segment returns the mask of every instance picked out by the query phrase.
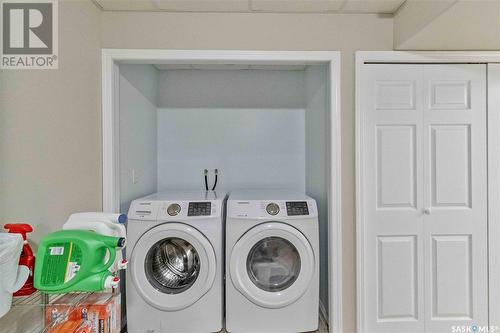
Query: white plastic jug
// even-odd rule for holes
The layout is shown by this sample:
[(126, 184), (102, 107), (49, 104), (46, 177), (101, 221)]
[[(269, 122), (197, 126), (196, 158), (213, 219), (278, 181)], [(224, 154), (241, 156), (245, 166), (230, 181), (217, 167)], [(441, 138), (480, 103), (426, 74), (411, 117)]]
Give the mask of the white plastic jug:
[[(63, 230), (89, 230), (107, 236), (119, 237), (126, 238), (126, 229), (124, 224), (127, 220), (127, 216), (123, 214), (119, 214), (92, 212), (86, 213), (76, 213), (71, 215), (68, 220), (63, 226)], [(113, 264), (109, 269), (111, 272), (115, 272), (121, 269), (125, 269), (127, 265), (127, 261), (123, 259), (122, 254), (123, 247), (117, 250), (115, 262)], [(108, 254), (105, 259), (107, 262)]]
[(18, 234), (0, 233), (0, 313), (0, 317), (4, 316), (10, 309), (12, 301), (12, 294), (21, 288), (25, 283), (28, 278), (30, 272), (27, 266), (19, 266), (19, 259), (21, 254), (23, 243), (22, 235)]

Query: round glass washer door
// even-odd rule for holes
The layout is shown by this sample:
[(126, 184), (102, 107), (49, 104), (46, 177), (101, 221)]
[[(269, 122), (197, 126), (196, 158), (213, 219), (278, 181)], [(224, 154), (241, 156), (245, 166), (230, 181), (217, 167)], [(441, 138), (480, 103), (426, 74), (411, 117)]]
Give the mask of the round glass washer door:
[(311, 245), (303, 234), (293, 227), (284, 223), (274, 222), (266, 222), (251, 229), (240, 238), (233, 248), (230, 259), (230, 274), (231, 280), (236, 289), (252, 302), (260, 306), (268, 308), (278, 308), (286, 306), (294, 302), (302, 296), (308, 289), (315, 270), (315, 258)]
[(199, 255), (193, 245), (184, 239), (175, 237), (169, 237), (156, 242), (149, 250), (145, 259), (144, 266), (148, 280), (158, 291), (168, 294), (176, 294), (181, 293), (188, 289), (195, 283), (200, 271), (201, 267)]
[(191, 305), (201, 298), (213, 285), (216, 272), (216, 259), (214, 250), (210, 243), (197, 229), (182, 223), (165, 223), (154, 228), (143, 234), (134, 247), (131, 258), (131, 269), (132, 281), (140, 296), (151, 305), (159, 309), (173, 311), (182, 309)]

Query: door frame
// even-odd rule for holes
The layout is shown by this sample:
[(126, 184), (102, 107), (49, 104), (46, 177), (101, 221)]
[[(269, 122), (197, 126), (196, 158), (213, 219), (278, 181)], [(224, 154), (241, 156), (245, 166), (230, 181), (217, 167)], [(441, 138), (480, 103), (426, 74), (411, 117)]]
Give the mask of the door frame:
[(342, 319), (342, 238), (341, 203), (341, 145), (340, 88), (341, 58), (339, 51), (248, 51), (226, 50), (177, 50), (155, 49), (102, 49), (102, 130), (103, 186), (102, 190), (103, 200), (103, 212), (117, 212), (119, 208), (119, 167), (118, 98), (119, 64), (188, 64), (192, 63), (201, 64), (243, 63), (280, 64), (325, 64), (329, 66), (330, 112), (328, 157), (330, 162), (329, 171), (328, 200), (329, 200), (328, 221), (329, 233), (328, 237), (329, 255), (328, 275), (329, 297), (329, 314), (322, 313), (329, 318), (329, 333), (343, 332)]
[[(365, 187), (365, 181), (363, 171), (366, 138), (364, 136), (364, 116), (360, 105), (362, 81), (364, 77), (366, 64), (398, 64), (471, 63), (487, 65), (487, 121), (488, 203), (488, 249), (489, 325), (500, 327), (500, 274), (500, 204), (489, 204), (500, 201), (500, 52), (494, 51), (475, 52), (463, 51), (421, 51), (415, 52), (393, 51), (357, 51), (355, 57), (356, 64), (355, 93), (355, 112), (356, 122), (355, 126), (356, 152), (356, 238), (357, 318), (357, 332), (365, 332), (364, 312), (365, 306), (364, 278), (364, 227), (365, 223), (363, 195)], [(497, 258), (489, 254), (498, 253)]]

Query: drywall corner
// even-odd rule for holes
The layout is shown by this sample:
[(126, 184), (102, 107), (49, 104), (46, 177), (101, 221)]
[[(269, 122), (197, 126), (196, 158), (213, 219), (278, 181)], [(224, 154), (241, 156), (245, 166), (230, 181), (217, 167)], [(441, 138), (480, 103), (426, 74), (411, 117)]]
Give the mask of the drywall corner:
[(447, 11), (451, 7), (459, 0), (426, 1), (420, 0), (407, 0), (394, 15), (394, 48), (399, 49), (404, 48), (406, 43), (417, 35), (426, 27), (434, 21), (438, 17)]
[(466, 0), (424, 1), (412, 0), (407, 2), (396, 14), (394, 20), (394, 47), (398, 50), (500, 50), (500, 0)]
[(127, 213), (131, 201), (139, 197), (155, 192), (157, 181), (157, 137), (156, 132), (159, 72), (151, 65), (120, 65), (120, 93), (119, 97), (120, 111), (119, 121), (120, 149), (119, 155), (120, 159), (120, 209), (122, 213)]

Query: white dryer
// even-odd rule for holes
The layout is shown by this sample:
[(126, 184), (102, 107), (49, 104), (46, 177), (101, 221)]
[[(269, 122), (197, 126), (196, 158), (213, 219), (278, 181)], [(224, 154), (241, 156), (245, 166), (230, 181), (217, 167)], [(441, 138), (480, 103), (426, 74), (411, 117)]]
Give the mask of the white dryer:
[(300, 332), (313, 331), (318, 328), (319, 288), (319, 250), (318, 217), (316, 202), (311, 198), (303, 194), (294, 192), (265, 190), (261, 191), (235, 191), (230, 194), (227, 204), (226, 233), (226, 329), (230, 332), (274, 333), (279, 332)]
[(223, 320), (223, 223), (225, 193), (209, 191), (197, 192), (186, 192), (172, 191), (159, 193), (135, 200), (131, 204), (128, 215), (127, 238), (128, 242), (127, 253), (130, 263), (127, 271), (126, 292), (128, 333), (193, 333), (216, 332), (222, 330)]

